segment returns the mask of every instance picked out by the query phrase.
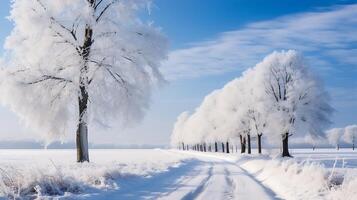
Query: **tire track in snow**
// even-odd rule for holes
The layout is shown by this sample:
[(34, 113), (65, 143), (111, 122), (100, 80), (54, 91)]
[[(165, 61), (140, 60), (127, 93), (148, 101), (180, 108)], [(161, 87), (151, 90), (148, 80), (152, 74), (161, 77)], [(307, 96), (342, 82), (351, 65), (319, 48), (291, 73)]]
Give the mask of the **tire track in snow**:
[(208, 181), (212, 176), (213, 166), (211, 165), (208, 172), (208, 176), (203, 180), (201, 182), (199, 185), (197, 185), (196, 189), (186, 194), (182, 199), (183, 200), (190, 200), (194, 199), (200, 194), (201, 194), (205, 187)]
[(223, 200), (230, 199), (234, 199), (233, 191), (232, 187), (233, 187), (232, 181), (229, 178), (229, 174), (225, 167), (226, 163), (224, 162), (214, 162), (213, 169), (213, 174), (211, 178), (209, 179), (205, 185), (204, 190), (194, 199), (203, 200), (210, 200), (208, 199), (216, 200), (225, 199)]
[(199, 187), (201, 191), (199, 195), (190, 199), (205, 200), (238, 199), (251, 200), (262, 199), (266, 200), (273, 199), (277, 199), (276, 194), (269, 189), (264, 186), (261, 182), (257, 180), (250, 174), (240, 167), (233, 156), (229, 156), (214, 154), (203, 154), (195, 152), (182, 152), (185, 154), (193, 155), (199, 160), (209, 163), (213, 163), (213, 173), (211, 177), (203, 187)]
[(180, 166), (176, 168), (170, 168), (168, 171), (157, 174), (149, 178), (141, 177), (132, 177), (126, 180), (122, 178), (118, 182), (120, 187), (119, 190), (111, 191), (92, 196), (90, 199), (118, 199), (137, 200), (141, 199), (170, 200), (222, 200), (239, 199), (250, 200), (262, 199), (266, 200), (271, 199), (275, 199), (274, 193), (270, 193), (269, 189), (265, 188), (263, 185), (247, 172), (242, 169), (233, 159), (228, 159), (222, 155), (222, 160), (219, 155), (206, 156), (197, 154), (194, 159), (186, 161)]
[(226, 199), (234, 199), (235, 195), (234, 197), (234, 193), (236, 186), (234, 180), (232, 180), (231, 175), (231, 174), (227, 168), (226, 166), (224, 169), (224, 170), (226, 182), (228, 183), (229, 187), (229, 189), (225, 195), (226, 197)]
[(258, 181), (240, 167), (237, 165), (231, 163), (227, 163), (226, 167), (230, 174), (229, 178), (233, 181), (233, 185), (236, 187), (232, 187), (233, 191), (233, 193), (236, 199), (252, 200), (261, 199), (267, 200), (272, 199), (276, 199), (275, 194), (271, 192)]
[(161, 200), (184, 199), (189, 200), (193, 199), (200, 193), (203, 188), (205, 184), (210, 178), (212, 175), (212, 164), (203, 162), (201, 162), (195, 166), (190, 173), (184, 176), (180, 177), (180, 178), (177, 182), (173, 184), (170, 190), (170, 192), (167, 192), (161, 195), (156, 199)]

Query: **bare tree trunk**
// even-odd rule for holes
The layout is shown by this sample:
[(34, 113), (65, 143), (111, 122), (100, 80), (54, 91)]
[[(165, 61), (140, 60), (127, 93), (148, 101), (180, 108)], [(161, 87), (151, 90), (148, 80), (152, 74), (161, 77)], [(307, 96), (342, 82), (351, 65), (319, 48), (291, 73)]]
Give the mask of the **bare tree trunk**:
[(229, 148), (229, 142), (227, 140), (226, 145), (226, 153), (230, 153)]
[(355, 141), (354, 143), (355, 139), (354, 141), (354, 136), (353, 134), (352, 141), (352, 150), (356, 149), (355, 148)]
[[(87, 118), (88, 94), (85, 85), (80, 85), (80, 93), (78, 98), (79, 110), (79, 118), (76, 135), (77, 158), (77, 162), (85, 162), (85, 161), (89, 162), (88, 141), (88, 131)], [(81, 82), (84, 81), (81, 77)]]
[(247, 134), (247, 140), (248, 150), (248, 154), (251, 154), (251, 141), (250, 134)]
[(285, 133), (282, 137), (282, 145), (283, 143), (282, 147), (283, 149), (282, 153), (282, 157), (291, 157), (290, 152), (289, 154), (288, 141), (289, 133)]
[(225, 147), (223, 141), (222, 143), (222, 150), (223, 154), (225, 151)]
[(241, 153), (245, 153), (246, 148), (246, 144), (245, 137), (244, 139), (242, 135), (240, 135), (241, 150)]
[(215, 152), (218, 152), (218, 145), (216, 141), (215, 144)]
[(261, 154), (262, 153), (262, 149), (261, 140), (262, 134), (258, 134), (258, 153)]
[[(90, 54), (92, 44), (93, 40), (92, 41), (93, 32), (92, 28), (88, 23), (85, 28), (84, 42), (81, 48), (81, 55), (83, 60), (83, 64), (80, 69), (79, 86), (78, 102), (79, 106), (79, 120), (77, 128), (76, 136), (77, 158), (77, 162), (89, 162), (88, 141), (88, 117), (87, 112), (89, 95), (88, 94), (88, 86), (89, 82), (88, 77), (88, 61)], [(88, 0), (88, 1), (92, 7), (95, 3), (94, 0)]]
[(203, 146), (204, 152), (206, 152), (206, 143), (204, 143)]
[(77, 162), (89, 162), (89, 158), (88, 143), (88, 131), (87, 124), (84, 122), (79, 122), (78, 128), (77, 129), (76, 138), (77, 156)]

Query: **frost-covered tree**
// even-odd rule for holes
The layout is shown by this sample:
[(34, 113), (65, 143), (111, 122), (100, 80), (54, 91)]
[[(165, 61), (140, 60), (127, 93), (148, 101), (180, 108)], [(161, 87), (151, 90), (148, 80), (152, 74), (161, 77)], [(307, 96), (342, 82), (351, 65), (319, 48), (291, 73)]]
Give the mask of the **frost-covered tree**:
[(331, 129), (327, 131), (326, 130), (326, 135), (327, 139), (330, 144), (335, 146), (338, 151), (340, 147), (340, 144), (341, 138), (344, 132), (344, 129), (342, 128), (334, 128), (332, 129)]
[(177, 120), (175, 124), (174, 125), (173, 132), (171, 136), (171, 146), (178, 147), (180, 148), (181, 145), (185, 146), (184, 145), (183, 130), (185, 123), (187, 120), (189, 116), (189, 112), (186, 111), (182, 113), (177, 117)]
[(352, 148), (354, 151), (355, 145), (355, 139), (357, 135), (357, 125), (348, 125), (350, 126), (346, 126), (344, 131), (343, 138), (344, 141), (350, 144), (352, 144)]
[(143, 23), (137, 16), (137, 10), (148, 5), (146, 0), (56, 0), (13, 0), (10, 18), (14, 24), (14, 28), (6, 41), (5, 47), (7, 51), (9, 68), (7, 80), (3, 83), (8, 93), (2, 98), (28, 124), (36, 128), (38, 132), (43, 133), (48, 140), (57, 139), (66, 132), (69, 127), (77, 127), (76, 137), (78, 162), (89, 161), (88, 148), (88, 124), (94, 120), (106, 124), (111, 120), (115, 119), (123, 124), (127, 124), (141, 118), (149, 103), (150, 91), (154, 83), (162, 79), (158, 69), (160, 63), (166, 56), (166, 40), (159, 31), (150, 24)]
[(240, 137), (241, 149), (241, 153), (245, 153), (247, 149), (247, 153), (250, 154), (251, 154), (251, 144), (250, 125), (249, 120), (245, 120), (243, 118), (240, 122), (240, 125), (241, 129), (239, 131)]
[(244, 104), (242, 107), (246, 109), (246, 116), (249, 120), (250, 129), (250, 133), (252, 136), (257, 138), (257, 143), (258, 151), (259, 155), (262, 151), (262, 143), (261, 141), (264, 130), (265, 132), (266, 122), (267, 124), (266, 118), (263, 114), (267, 114), (263, 103), (264, 101), (259, 96), (256, 91), (256, 84), (259, 84), (259, 81), (256, 80), (254, 70), (248, 69), (243, 75), (245, 79), (243, 86), (246, 88), (243, 93)]
[(307, 134), (304, 138), (304, 142), (305, 142), (312, 145), (312, 150), (315, 150), (317, 146), (317, 145), (322, 144), (325, 142), (326, 142), (326, 137), (312, 134)]
[(262, 152), (262, 136), (266, 125), (266, 121), (263, 117), (258, 108), (251, 108), (248, 113), (248, 117), (250, 118), (251, 132), (252, 133), (257, 137), (257, 143), (258, 153), (261, 154)]
[(303, 58), (295, 51), (289, 50), (290, 51), (275, 52), (266, 57), (262, 62), (256, 65), (255, 69), (256, 78), (258, 83), (255, 86), (260, 98), (264, 100), (265, 110), (269, 113), (265, 114), (268, 118), (271, 137), (279, 136), (282, 141), (282, 156), (289, 156), (288, 139), (292, 134), (302, 134), (306, 132), (316, 135), (322, 135), (324, 127), (330, 122), (329, 119), (332, 109), (329, 103), (329, 98), (322, 85), (311, 73), (304, 62)]

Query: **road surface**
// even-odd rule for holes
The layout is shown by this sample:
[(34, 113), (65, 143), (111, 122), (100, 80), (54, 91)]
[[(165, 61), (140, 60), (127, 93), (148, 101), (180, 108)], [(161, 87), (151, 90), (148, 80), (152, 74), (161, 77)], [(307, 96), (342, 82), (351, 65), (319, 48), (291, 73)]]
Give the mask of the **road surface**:
[[(214, 155), (207, 155), (200, 153), (190, 153), (194, 154), (194, 158), (187, 161), (178, 167), (172, 168), (165, 172), (163, 172), (151, 177), (134, 177), (122, 178), (118, 181), (119, 189), (100, 193), (86, 197), (84, 196), (85, 199), (123, 199), (130, 200), (149, 199), (172, 200), (224, 200), (236, 199), (243, 200), (262, 200), (277, 199), (272, 191), (265, 187), (252, 176), (241, 168), (235, 161), (224, 156)], [(166, 151), (170, 154), (181, 153), (176, 151)]]

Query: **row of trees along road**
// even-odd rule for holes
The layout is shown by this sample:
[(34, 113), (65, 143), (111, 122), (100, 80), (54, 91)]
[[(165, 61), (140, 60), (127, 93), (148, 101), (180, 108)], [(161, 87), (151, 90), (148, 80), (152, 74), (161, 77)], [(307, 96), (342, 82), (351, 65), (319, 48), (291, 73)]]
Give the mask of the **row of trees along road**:
[(328, 143), (334, 146), (338, 151), (340, 147), (340, 143), (343, 141), (344, 142), (352, 145), (352, 147), (353, 151), (355, 148), (355, 139), (357, 135), (357, 125), (350, 125), (343, 128), (334, 128), (327, 131), (326, 132), (327, 139)]
[(65, 133), (70, 132), (74, 133), (73, 127), (76, 127), (77, 162), (89, 161), (88, 146), (88, 125), (94, 120), (102, 124), (106, 124), (115, 119), (116, 123), (129, 124), (140, 119), (148, 107), (150, 92), (155, 82), (163, 80), (158, 70), (160, 62), (167, 57), (167, 49), (166, 40), (158, 29), (149, 24), (142, 22), (137, 16), (138, 10), (149, 6), (149, 2), (142, 0), (133, 0), (129, 1), (111, 0), (17, 0), (12, 2), (12, 9), (10, 15), (14, 28), (5, 43), (7, 67), (2, 79), (3, 102), (8, 105), (31, 127), (42, 137), (48, 141), (61, 138)]
[(241, 151), (251, 153), (251, 143), (252, 137), (257, 138), (258, 151), (261, 153), (262, 136), (270, 142), (280, 143), (282, 147), (282, 156), (290, 156), (289, 149), (289, 138), (293, 135), (297, 137), (303, 137), (307, 135), (314, 137), (324, 136), (324, 130), (330, 123), (330, 116), (333, 110), (329, 103), (329, 97), (320, 81), (312, 74), (302, 56), (296, 51), (290, 50), (288, 51), (274, 52), (266, 57), (262, 62), (244, 72), (241, 77), (235, 79), (225, 85), (222, 89), (216, 90), (204, 98), (200, 106), (191, 114), (184, 112), (178, 116), (171, 138), (171, 145), (178, 148), (187, 149), (205, 150), (207, 145), (212, 150), (218, 151), (218, 145), (227, 152), (229, 152), (229, 144), (241, 144)]

